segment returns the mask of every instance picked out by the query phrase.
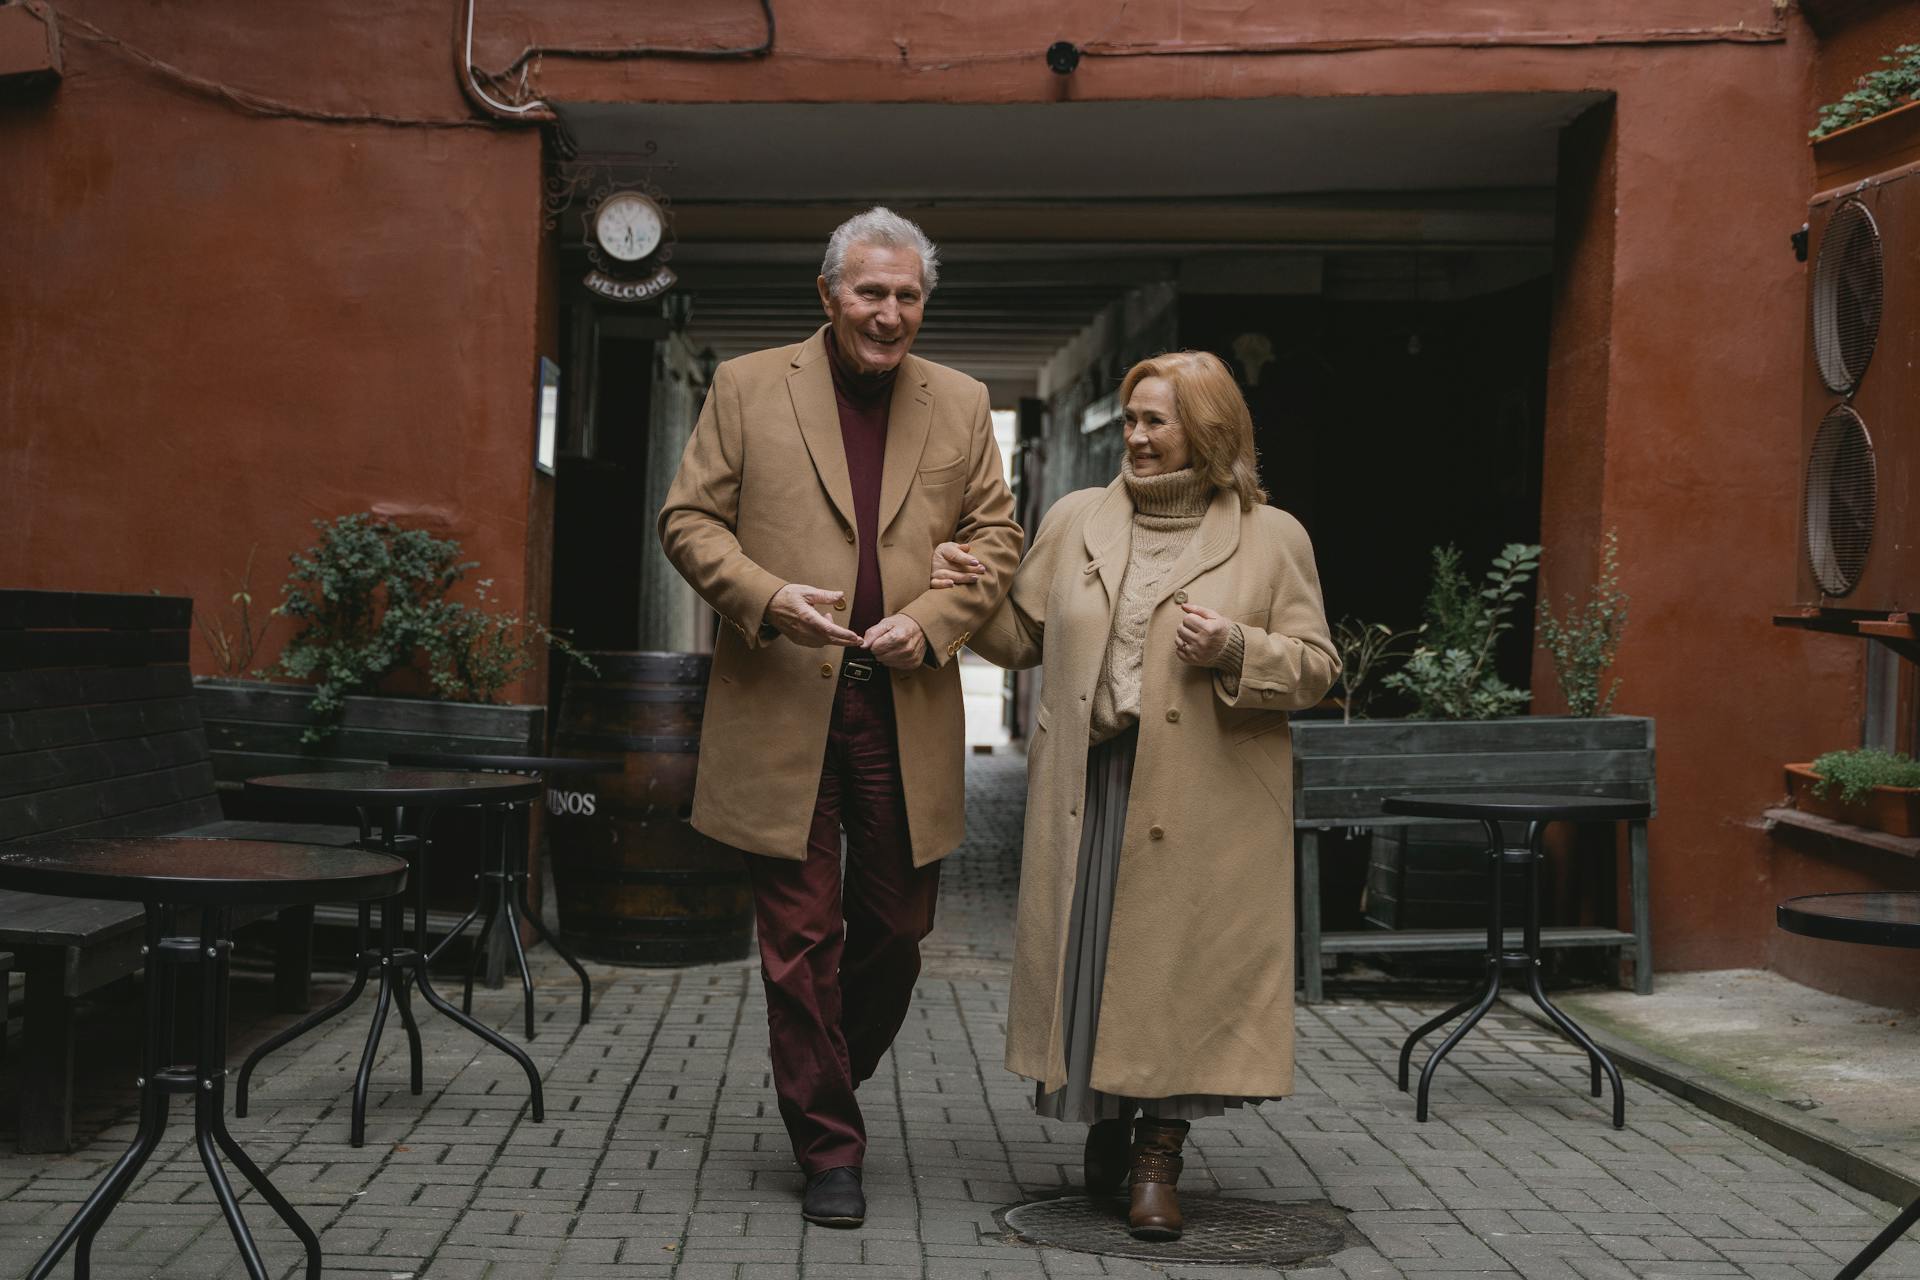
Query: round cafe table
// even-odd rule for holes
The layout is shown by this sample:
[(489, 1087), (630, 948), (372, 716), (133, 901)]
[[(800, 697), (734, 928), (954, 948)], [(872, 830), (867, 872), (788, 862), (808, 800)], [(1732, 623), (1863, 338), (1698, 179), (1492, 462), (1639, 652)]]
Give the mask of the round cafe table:
[[(296, 906), (390, 896), (405, 888), (406, 862), (387, 854), (260, 841), (178, 838), (71, 838), (16, 845), (0, 850), (0, 890), (136, 902), (145, 907), (145, 1020), (139, 1076), (140, 1114), (134, 1140), (28, 1274), (29, 1280), (44, 1280), (69, 1248), (75, 1249), (75, 1276), (89, 1275), (92, 1240), (160, 1142), (167, 1125), (172, 1094), (193, 1096), (196, 1147), (250, 1277), (263, 1280), (269, 1275), (217, 1154), (222, 1151), (305, 1245), (308, 1280), (321, 1278), (321, 1252), (317, 1235), (229, 1133), (224, 1114), (232, 909), (254, 905)], [(191, 1065), (175, 1062), (175, 995), (182, 978), (194, 981), (198, 992), (198, 1042)], [(169, 934), (183, 907), (198, 910), (198, 934)]]
[[(1776, 906), (1776, 924), (1787, 931), (1818, 939), (1905, 948), (1920, 948), (1920, 891), (1882, 891), (1811, 895), (1792, 898)], [(1837, 1274), (1835, 1280), (1853, 1280), (1920, 1219), (1920, 1199), (1915, 1200)]]
[[(1465, 794), (1445, 793), (1390, 796), (1382, 801), (1383, 810), (1394, 815), (1479, 822), (1487, 834), (1488, 906), (1484, 988), (1412, 1031), (1400, 1051), (1398, 1084), (1402, 1093), (1408, 1090), (1411, 1054), (1419, 1040), (1461, 1014), (1467, 1014), (1431, 1054), (1420, 1075), (1416, 1103), (1416, 1120), (1426, 1121), (1432, 1078), (1442, 1059), (1486, 1013), (1500, 993), (1505, 972), (1522, 974), (1531, 997), (1564, 1035), (1588, 1053), (1593, 1098), (1602, 1097), (1601, 1078), (1603, 1070), (1612, 1084), (1612, 1125), (1624, 1128), (1624, 1089), (1618, 1070), (1608, 1057), (1574, 1021), (1548, 999), (1540, 980), (1541, 932), (1538, 898), (1538, 869), (1543, 857), (1540, 841), (1551, 821), (1624, 821), (1647, 818), (1652, 808), (1646, 801), (1590, 796), (1504, 792)], [(1506, 946), (1502, 895), (1505, 868), (1520, 867), (1525, 880), (1521, 945), (1517, 951)], [(1525, 822), (1527, 833), (1523, 846), (1509, 846), (1501, 822)]]
[[(589, 1024), (592, 1000), (591, 980), (580, 962), (547, 927), (528, 897), (532, 807), (527, 801), (505, 806), (507, 819), (482, 835), (490, 863), (476, 878), (481, 884), (474, 907), (436, 944), (430, 960), (484, 913), (478, 941), (470, 952), (463, 985), (462, 1011), (470, 1014), (475, 973), (482, 946), (488, 951), (488, 985), (498, 986), (504, 970), (504, 953), (511, 946), (522, 984), (525, 1037), (536, 1038), (534, 983), (520, 934), (519, 920), (523, 918), (575, 973), (581, 985), (580, 1026)], [(535, 774), (541, 779), (619, 774), (626, 768), (624, 758), (421, 752), (394, 754), (389, 763), (398, 766)]]
[(525, 775), (391, 768), (369, 770), (277, 775), (247, 780), (247, 792), (276, 800), (351, 808), (359, 815), (363, 845), (408, 859), (413, 903), (413, 944), (402, 945), (403, 901), (398, 891), (382, 899), (379, 945), (370, 945), (371, 903), (359, 903), (355, 972), (349, 989), (340, 998), (263, 1041), (242, 1063), (235, 1090), (235, 1115), (246, 1116), (251, 1076), (264, 1057), (350, 1008), (377, 974), (376, 1002), (353, 1089), (349, 1142), (356, 1147), (364, 1145), (366, 1109), (373, 1065), (390, 1008), (397, 1008), (410, 1050), (410, 1091), (419, 1096), (424, 1087), (421, 1039), (410, 1001), (413, 988), (442, 1015), (516, 1061), (529, 1082), (532, 1119), (544, 1121), (544, 1096), (539, 1070), (529, 1056), (502, 1035), (449, 1003), (430, 983), (426, 921), (427, 847), (435, 814), (450, 807), (508, 805), (539, 797), (544, 784)]

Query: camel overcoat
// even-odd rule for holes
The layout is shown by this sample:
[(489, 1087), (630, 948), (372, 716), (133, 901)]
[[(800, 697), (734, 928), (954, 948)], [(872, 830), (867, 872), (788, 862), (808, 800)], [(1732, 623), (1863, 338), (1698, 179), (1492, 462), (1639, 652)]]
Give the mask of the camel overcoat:
[[(657, 523), (666, 557), (728, 624), (719, 629), (705, 706), (691, 822), (697, 829), (735, 848), (790, 860), (804, 860), (821, 775), (843, 649), (800, 647), (763, 624), (766, 606), (791, 581), (846, 593), (846, 606), (833, 615), (845, 626), (856, 587), (859, 551), (851, 485), (822, 327), (806, 342), (744, 356), (719, 365)], [(986, 387), (961, 373), (909, 355), (899, 367), (890, 404), (879, 507), (879, 562), (887, 614), (904, 613), (920, 624), (928, 643), (928, 663), (919, 670), (890, 673), (914, 865), (930, 864), (956, 847), (964, 832), (964, 708), (956, 655), (975, 626), (1002, 599), (1023, 545), (991, 423)], [(957, 589), (930, 590), (932, 549), (943, 540), (967, 541), (988, 571), (977, 584)]]
[[(1288, 711), (1317, 704), (1338, 674), (1309, 538), (1294, 517), (1268, 506), (1243, 512), (1235, 496), (1220, 490), (1159, 590), (1145, 642), (1138, 744), (1124, 831), (1090, 1084), (1109, 1094), (1148, 1099), (1195, 1093), (1243, 1097), (1284, 1097), (1292, 1088), (1294, 963), (1291, 746)], [(975, 651), (1004, 666), (1043, 666), (1037, 723), (1029, 752), (1029, 786), (1006, 1054), (1008, 1068), (1056, 1090), (1065, 1082), (1062, 1017), (1064, 959), (1081, 835), (1092, 702), (1131, 545), (1133, 504), (1121, 480), (1105, 488), (1071, 492), (1050, 509), (1006, 599), (972, 639)], [(1240, 625), (1245, 662), (1235, 692), (1212, 671), (1180, 663), (1173, 649), (1183, 601), (1211, 607)]]

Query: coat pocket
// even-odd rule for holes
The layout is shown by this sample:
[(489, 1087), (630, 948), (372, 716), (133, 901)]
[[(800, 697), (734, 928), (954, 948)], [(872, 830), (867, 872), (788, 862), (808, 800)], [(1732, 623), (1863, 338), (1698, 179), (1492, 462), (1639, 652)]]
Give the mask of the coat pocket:
[(934, 487), (955, 483), (964, 478), (968, 467), (968, 459), (963, 455), (954, 459), (918, 469), (918, 479), (921, 486)]
[(1282, 712), (1254, 712), (1243, 722), (1233, 727), (1229, 734), (1229, 740), (1233, 745), (1238, 746), (1269, 734), (1287, 730), (1290, 722), (1288, 716)]

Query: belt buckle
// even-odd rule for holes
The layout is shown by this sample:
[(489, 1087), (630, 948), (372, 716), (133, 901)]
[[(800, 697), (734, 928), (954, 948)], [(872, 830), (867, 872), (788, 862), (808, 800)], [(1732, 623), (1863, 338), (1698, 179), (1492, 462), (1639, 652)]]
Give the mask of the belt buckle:
[(872, 680), (875, 674), (874, 664), (868, 661), (856, 659), (843, 660), (841, 671), (843, 678), (862, 683)]

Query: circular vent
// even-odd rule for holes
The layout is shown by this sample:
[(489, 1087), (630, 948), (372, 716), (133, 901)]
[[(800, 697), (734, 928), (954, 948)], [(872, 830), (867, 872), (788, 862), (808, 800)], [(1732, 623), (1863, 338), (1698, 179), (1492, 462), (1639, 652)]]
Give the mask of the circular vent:
[(1880, 236), (1868, 210), (1856, 200), (1846, 200), (1835, 210), (1820, 241), (1811, 293), (1813, 339), (1817, 363), (1825, 385), (1834, 392), (1851, 396), (1863, 376), (1874, 352), (1881, 313), (1883, 270)]
[(1803, 527), (1810, 566), (1822, 592), (1831, 596), (1845, 596), (1857, 585), (1871, 546), (1877, 498), (1876, 462), (1869, 433), (1860, 417), (1847, 405), (1833, 407), (1818, 427), (1807, 467), (1803, 508)]

